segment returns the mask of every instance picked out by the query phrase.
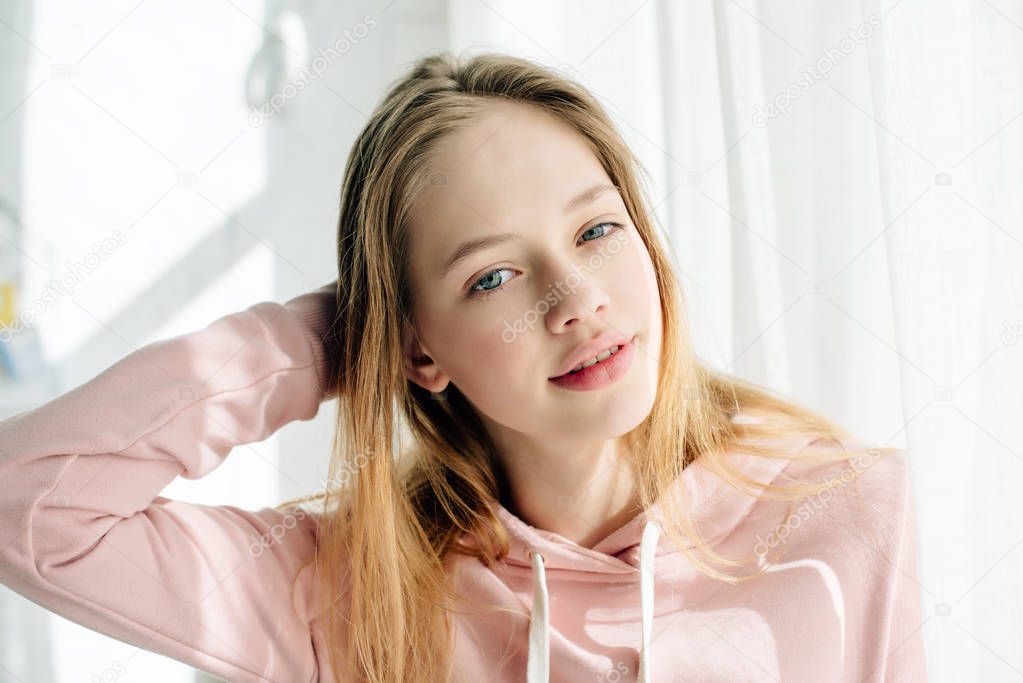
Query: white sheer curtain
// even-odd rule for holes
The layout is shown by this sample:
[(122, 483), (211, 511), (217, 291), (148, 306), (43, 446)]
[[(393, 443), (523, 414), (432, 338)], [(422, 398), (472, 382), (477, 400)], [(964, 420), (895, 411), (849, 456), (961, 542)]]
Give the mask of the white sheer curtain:
[(1023, 677), (1019, 630), (1023, 619), (1023, 506), (1019, 492), (1023, 477), (1023, 397), (1023, 199), (1023, 11), (1017, 3), (903, 0), (828, 3), (733, 0), (558, 3), (556, 10), (511, 0), (451, 0), (452, 45), (456, 50), (509, 49), (565, 69), (596, 91), (652, 174), (651, 192), (662, 226), (671, 238), (689, 298), (693, 331), (705, 360), (815, 407), (875, 443), (907, 448), (911, 464), (920, 543), (922, 615), (931, 680), (1010, 681)]
[[(501, 50), (535, 58), (576, 77), (596, 93), (650, 173), (649, 193), (684, 280), (697, 347), (706, 362), (782, 392), (822, 412), (874, 443), (904, 447), (910, 454), (920, 542), (922, 621), (932, 681), (1009, 681), (1023, 677), (1019, 632), (1023, 619), (1023, 505), (1017, 492), (1023, 479), (1020, 379), (1023, 375), (1023, 177), (1023, 9), (1007, 0), (849, 0), (834, 2), (738, 0), (525, 2), (521, 0), (231, 1), (169, 13), (163, 5), (129, 2), (71, 16), (49, 0), (19, 0), (0, 16), (4, 64), (0, 133), (5, 142), (3, 198), (25, 217), (21, 246), (32, 283), (60, 275), (41, 266), (80, 258), (83, 244), (136, 224), (130, 246), (39, 322), (64, 391), (148, 340), (193, 329), (260, 296), (284, 299), (329, 275), (338, 183), (349, 146), (385, 87), (415, 58), (432, 50)], [(163, 668), (161, 659), (77, 628), (0, 589), (0, 680), (72, 680), (99, 672), (130, 655), (133, 677)], [(319, 418), (314, 425), (288, 425), (258, 462), (260, 491), (241, 494), (220, 479), (168, 493), (211, 503), (267, 504), (314, 487), (329, 443), (329, 424)], [(258, 128), (247, 121), (246, 88), (279, 93), (286, 70), (304, 66), (368, 15), (377, 26)], [(160, 681), (192, 678), (185, 667), (164, 667)], [(198, 170), (198, 193), (179, 174)], [(188, 61), (177, 50), (148, 47), (191, 44)], [(138, 73), (129, 90), (122, 71), (127, 63)], [(38, 256), (45, 245), (54, 245), (52, 259)]]

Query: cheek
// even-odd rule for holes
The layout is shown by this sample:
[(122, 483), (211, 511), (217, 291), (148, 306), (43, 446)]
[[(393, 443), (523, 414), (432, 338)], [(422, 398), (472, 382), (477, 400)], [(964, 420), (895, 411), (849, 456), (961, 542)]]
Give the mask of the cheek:
[(655, 271), (646, 248), (638, 237), (632, 238), (629, 244), (613, 259), (614, 274), (612, 280), (629, 285), (617, 290), (618, 295), (615, 299), (620, 307), (627, 311), (636, 325), (650, 327), (653, 318), (659, 321), (660, 303)]
[[(522, 368), (527, 367), (532, 356), (528, 347), (531, 342), (529, 325), (523, 318), (521, 307), (511, 303), (515, 297), (504, 291), (489, 301), (466, 303), (440, 317), (433, 337), (440, 363), (453, 382), (467, 394), (478, 395), (488, 392), (513, 392), (517, 379), (522, 380)], [(542, 323), (534, 320), (533, 329)]]
[(504, 405), (506, 410), (510, 399), (523, 398), (535, 392), (535, 386), (540, 380), (540, 368), (526, 351), (526, 344), (517, 342), (507, 343), (497, 334), (481, 340), (471, 353), (472, 362), (459, 369), (459, 375), (454, 381), (489, 414), (498, 415)]

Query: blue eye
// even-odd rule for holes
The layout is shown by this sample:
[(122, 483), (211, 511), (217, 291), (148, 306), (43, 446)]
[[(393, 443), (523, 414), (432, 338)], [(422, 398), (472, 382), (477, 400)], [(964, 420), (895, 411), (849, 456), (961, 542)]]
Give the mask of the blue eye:
[(475, 282), (473, 287), (470, 291), (472, 296), (476, 297), (480, 297), (503, 288), (506, 280), (498, 282), (498, 286), (489, 289), (486, 287), (480, 288), (480, 283), (485, 283), (494, 284), (493, 276), (502, 272), (510, 272), (511, 269), (504, 268), (491, 271), (486, 274)]
[[(481, 288), (480, 284), (496, 284), (493, 276), (506, 271), (512, 271), (508, 267), (490, 271), (474, 282), (469, 291), (469, 297), (483, 300), (488, 299), (489, 295), (505, 288), (506, 280), (502, 280), (498, 277), (496, 282), (497, 286), (489, 289), (485, 287)], [(583, 233), (583, 237), (598, 229), (603, 229), (595, 239), (583, 240), (587, 242), (593, 242), (606, 237), (616, 230), (625, 229), (621, 223), (613, 222), (602, 222), (590, 227)]]

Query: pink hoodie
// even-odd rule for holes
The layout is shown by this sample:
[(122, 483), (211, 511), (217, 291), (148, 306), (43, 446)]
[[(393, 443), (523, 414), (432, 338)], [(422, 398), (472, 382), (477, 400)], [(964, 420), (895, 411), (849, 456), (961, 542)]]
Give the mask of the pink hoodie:
[[(263, 302), (221, 318), (201, 330), (151, 344), (130, 354), (84, 384), (37, 408), (0, 421), (0, 581), (32, 600), (84, 626), (181, 661), (230, 681), (332, 681), (318, 615), (328, 603), (344, 606), (344, 592), (325, 600), (316, 594), (312, 571), (317, 516), (303, 509), (255, 511), (178, 502), (158, 495), (177, 475), (196, 480), (219, 466), (236, 445), (261, 441), (289, 422), (312, 419), (325, 399), (326, 360), (322, 344), (330, 294), (320, 290), (284, 303)], [(496, 509), (512, 540), (511, 553), (493, 572), (477, 561), (454, 555), (448, 563), (460, 592), (476, 604), (510, 607), (514, 611), (465, 610), (454, 618), (456, 676), (465, 681), (785, 681), (926, 681), (913, 512), (903, 452), (844, 471), (852, 481), (789, 509), (781, 502), (752, 498), (722, 483), (697, 460), (682, 475), (700, 531), (727, 557), (784, 553), (767, 575), (735, 587), (706, 578), (667, 542), (658, 544), (655, 505), (589, 549), (551, 532), (533, 528), (499, 505)], [(774, 480), (789, 462), (747, 456), (737, 449), (729, 454), (752, 478)]]

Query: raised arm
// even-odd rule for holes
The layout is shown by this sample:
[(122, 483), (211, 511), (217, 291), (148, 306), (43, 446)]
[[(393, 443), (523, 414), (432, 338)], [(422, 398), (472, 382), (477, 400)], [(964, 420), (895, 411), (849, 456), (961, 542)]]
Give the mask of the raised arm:
[(248, 511), (229, 506), (194, 505), (158, 496), (177, 475), (194, 480), (217, 468), (235, 445), (261, 441), (290, 421), (312, 419), (333, 391), (330, 351), (323, 346), (334, 315), (334, 290), (329, 286), (282, 303), (264, 302), (225, 316), (198, 331), (150, 344), (126, 356), (91, 380), (41, 406), (0, 422), (0, 581), (35, 602), (86, 627), (179, 660), (231, 681), (315, 681), (316, 660), (309, 633), (310, 613), (297, 580), (307, 581), (315, 543), (315, 519), (301, 509)]

